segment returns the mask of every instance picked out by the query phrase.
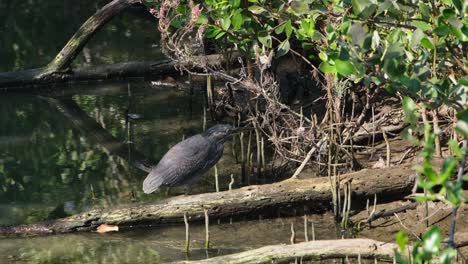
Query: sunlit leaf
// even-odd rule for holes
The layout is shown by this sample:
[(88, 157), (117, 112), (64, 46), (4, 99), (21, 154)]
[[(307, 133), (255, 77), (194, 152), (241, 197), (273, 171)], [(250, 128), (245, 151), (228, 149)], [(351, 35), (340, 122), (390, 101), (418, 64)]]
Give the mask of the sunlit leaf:
[(335, 60), (336, 71), (340, 74), (344, 76), (348, 76), (354, 73), (355, 73), (355, 68), (350, 61), (343, 61), (339, 59)]
[(288, 53), (290, 48), (289, 40), (287, 39), (281, 43), (278, 47), (277, 57), (283, 56), (284, 55)]

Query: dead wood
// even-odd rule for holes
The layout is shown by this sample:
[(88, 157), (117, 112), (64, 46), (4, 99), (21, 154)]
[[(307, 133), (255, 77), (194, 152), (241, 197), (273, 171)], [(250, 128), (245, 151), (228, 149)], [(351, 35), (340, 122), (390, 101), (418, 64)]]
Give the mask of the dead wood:
[[(118, 225), (122, 227), (141, 225), (182, 224), (184, 212), (189, 216), (190, 221), (204, 221), (204, 209), (208, 209), (210, 219), (218, 219), (230, 217), (250, 217), (260, 214), (267, 216), (278, 216), (279, 210), (290, 211), (299, 210), (305, 206), (311, 208), (309, 213), (318, 212), (323, 212), (331, 207), (332, 194), (328, 177), (305, 179), (292, 179), (272, 184), (247, 186), (236, 190), (187, 196), (179, 196), (159, 202), (161, 203), (124, 206), (108, 209), (94, 209), (87, 212), (53, 221), (35, 224), (33, 229), (29, 225), (6, 226), (0, 226), (0, 234), (36, 234), (59, 233), (94, 230), (98, 226), (102, 224)], [(382, 200), (393, 200), (398, 199), (410, 193), (414, 183), (414, 172), (409, 165), (382, 169), (372, 169), (341, 175), (342, 181), (351, 182), (352, 198), (356, 204), (361, 200), (377, 195)]]
[(288, 245), (287, 244), (267, 246), (260, 248), (239, 253), (216, 257), (198, 261), (188, 261), (174, 262), (180, 264), (184, 263), (188, 264), (193, 263), (226, 263), (233, 264), (240, 263), (244, 264), (253, 263), (289, 263), (295, 259), (308, 260), (320, 260), (351, 257), (349, 258), (360, 258), (384, 260), (391, 261), (398, 246), (393, 243), (382, 242), (370, 239), (357, 238), (359, 239), (321, 240), (319, 240)]

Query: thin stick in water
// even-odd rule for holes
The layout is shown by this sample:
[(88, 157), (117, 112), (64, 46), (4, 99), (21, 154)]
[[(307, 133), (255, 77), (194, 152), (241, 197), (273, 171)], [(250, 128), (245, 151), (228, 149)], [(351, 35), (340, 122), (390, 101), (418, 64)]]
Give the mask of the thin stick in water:
[(386, 145), (386, 167), (390, 167), (391, 155), (391, 151), (389, 142), (388, 137), (385, 131), (383, 129), (382, 131), (383, 137), (385, 141)]
[(205, 208), (204, 210), (205, 220), (205, 229), (206, 233), (205, 240), (205, 249), (209, 249), (210, 243), (210, 237), (209, 224), (209, 220), (208, 209)]
[(308, 223), (307, 214), (305, 214), (304, 217), (304, 233), (305, 241), (307, 242), (309, 241), (308, 234)]
[(315, 241), (316, 240), (315, 231), (314, 223), (313, 221), (311, 227), (312, 225), (312, 240)]
[(232, 188), (232, 187), (234, 183), (234, 175), (232, 174), (230, 175), (231, 179), (231, 180), (229, 184), (229, 187), (228, 187), (231, 192)]
[(184, 211), (184, 220), (186, 232), (186, 236), (185, 251), (187, 253), (189, 253), (190, 245), (190, 238), (189, 225), (187, 215)]
[(221, 191), (219, 189), (219, 185), (218, 172), (217, 165), (214, 166), (215, 176), (215, 184), (216, 192), (217, 192)]
[(295, 236), (294, 223), (291, 223), (291, 236), (290, 240), (291, 244), (295, 244)]

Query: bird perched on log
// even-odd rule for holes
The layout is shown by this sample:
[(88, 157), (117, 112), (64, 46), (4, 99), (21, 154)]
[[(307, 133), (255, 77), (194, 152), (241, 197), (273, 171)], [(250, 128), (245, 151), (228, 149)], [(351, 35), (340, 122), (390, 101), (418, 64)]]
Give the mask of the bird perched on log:
[(184, 185), (191, 183), (195, 181), (217, 163), (222, 156), (224, 148), (224, 142), (234, 134), (243, 129), (224, 124), (219, 124), (210, 128), (201, 134), (197, 134), (182, 141), (171, 148), (163, 157), (157, 165), (153, 167), (143, 183), (143, 191), (148, 194), (157, 190), (162, 186), (170, 187)]

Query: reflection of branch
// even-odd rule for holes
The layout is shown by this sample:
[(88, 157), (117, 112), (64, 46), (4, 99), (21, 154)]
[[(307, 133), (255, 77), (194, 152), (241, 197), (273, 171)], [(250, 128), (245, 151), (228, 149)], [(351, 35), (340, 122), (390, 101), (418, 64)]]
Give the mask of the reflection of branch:
[[(116, 139), (105, 130), (102, 126), (97, 123), (90, 117), (71, 99), (60, 99), (46, 98), (47, 102), (58, 109), (60, 113), (67, 117), (77, 129), (85, 132), (85, 134), (93, 143), (98, 144), (110, 155), (116, 155), (126, 160), (128, 157), (128, 145), (121, 142)], [(133, 149), (132, 154), (133, 164), (138, 168), (144, 171), (149, 172), (151, 168), (147, 157)]]

